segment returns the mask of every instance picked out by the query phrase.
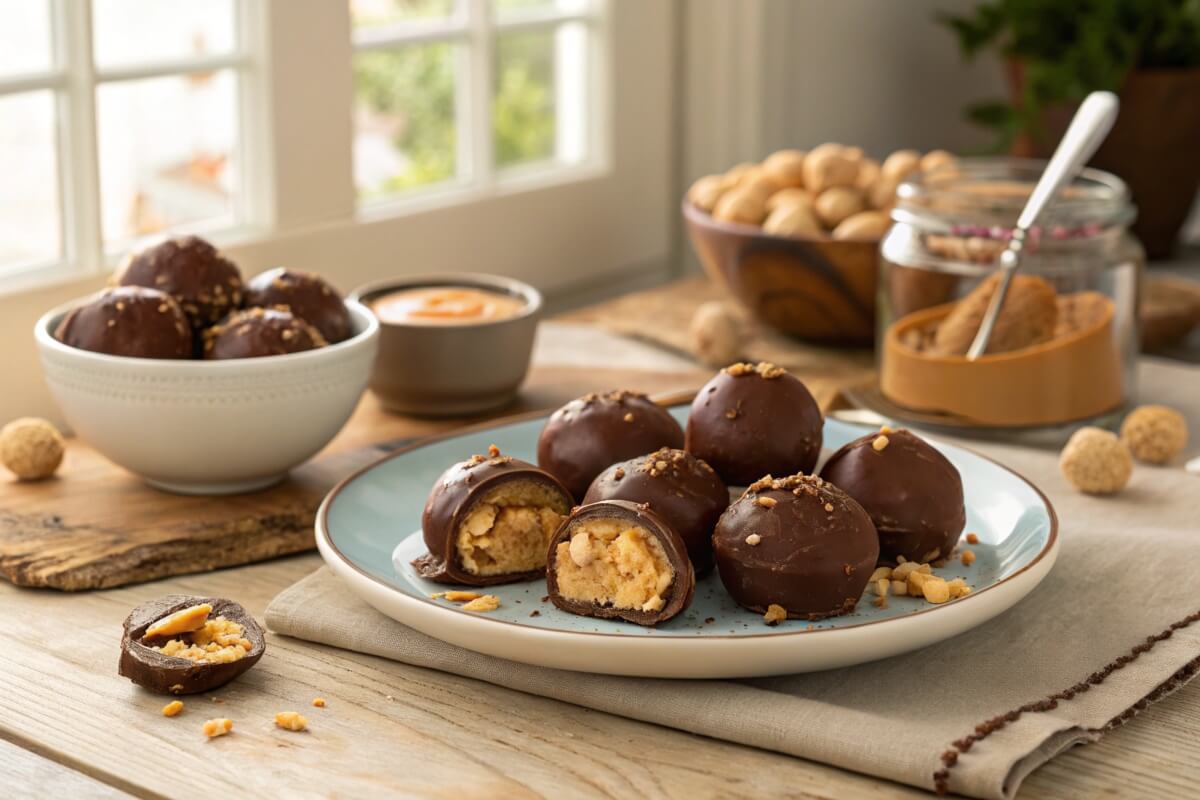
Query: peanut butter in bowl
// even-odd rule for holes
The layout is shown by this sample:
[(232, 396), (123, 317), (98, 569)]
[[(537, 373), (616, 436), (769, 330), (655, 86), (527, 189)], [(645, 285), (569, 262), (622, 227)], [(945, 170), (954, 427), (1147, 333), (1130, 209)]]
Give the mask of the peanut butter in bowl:
[(472, 287), (444, 286), (399, 289), (380, 296), (370, 303), (370, 307), (383, 323), (398, 324), (456, 325), (490, 322), (511, 318), (520, 314), (526, 305), (525, 300), (510, 295)]

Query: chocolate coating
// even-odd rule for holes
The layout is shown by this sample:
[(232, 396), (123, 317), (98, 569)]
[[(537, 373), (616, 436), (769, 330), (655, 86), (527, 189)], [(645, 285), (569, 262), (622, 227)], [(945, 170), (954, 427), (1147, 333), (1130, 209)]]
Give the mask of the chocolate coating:
[(54, 334), (58, 340), (69, 346), (105, 354), (138, 358), (179, 359), (191, 358), (193, 351), (193, 334), (187, 319), (178, 304), (168, 295), (157, 290), (140, 287), (123, 287), (104, 291), (91, 301), (73, 309), (62, 319)]
[[(118, 674), (147, 689), (164, 694), (183, 695), (209, 691), (225, 684), (250, 669), (265, 653), (265, 636), (263, 630), (249, 613), (237, 603), (220, 598), (171, 595), (139, 605), (130, 614), (124, 622)], [(203, 603), (211, 604), (213, 608), (210, 618), (222, 616), (243, 626), (243, 637), (252, 642), (252, 649), (236, 661), (212, 664), (198, 663), (186, 658), (165, 655), (142, 643), (146, 630), (155, 622), (179, 610)]]
[(611, 465), (665, 447), (678, 448), (683, 446), (683, 431), (670, 413), (643, 394), (620, 390), (601, 394), (593, 393), (569, 402), (551, 415), (538, 439), (537, 460), (539, 466), (559, 478), (575, 498), (582, 498), (597, 475)]
[[(889, 430), (883, 433), (867, 434), (845, 445), (831, 456), (822, 469), (822, 476), (856, 499), (871, 516), (879, 535), (882, 557), (893, 561), (899, 554), (912, 561), (932, 561), (950, 555), (965, 526), (965, 511), (962, 481), (957, 469), (937, 450), (907, 430)], [(882, 436), (888, 442), (882, 450), (876, 450), (872, 443)]]
[(723, 585), (738, 604), (764, 614), (772, 603), (784, 607), (789, 617), (814, 620), (848, 613), (854, 609), (878, 560), (879, 540), (868, 513), (846, 493), (818, 477), (797, 475), (786, 478), (756, 482), (722, 515), (713, 537), (716, 562)]
[[(647, 626), (652, 626), (670, 619), (688, 607), (694, 595), (695, 575), (684, 541), (665, 519), (645, 505), (623, 500), (604, 500), (577, 508), (558, 530), (550, 543), (546, 575), (548, 595), (556, 607), (573, 614), (610, 619), (619, 619)], [(557, 547), (560, 542), (569, 541), (577, 525), (582, 522), (601, 519), (617, 519), (642, 528), (659, 541), (674, 571), (674, 578), (663, 600), (663, 607), (656, 611), (621, 608), (577, 601), (563, 597), (559, 591), (555, 566), (557, 558)]]
[(544, 573), (544, 568), (524, 572), (482, 576), (469, 573), (459, 564), (456, 549), (456, 536), (461, 525), (475, 505), (490, 491), (506, 481), (520, 480), (540, 483), (561, 494), (561, 507), (557, 509), (563, 515), (569, 514), (573, 503), (570, 494), (554, 476), (527, 462), (502, 455), (494, 448), (488, 456), (477, 455), (465, 461), (454, 464), (439, 477), (427, 499), (422, 516), (423, 539), (429, 552), (411, 562), (421, 577), (442, 583), (482, 586), (522, 581), (538, 577)]
[(663, 448), (655, 452), (616, 464), (603, 471), (592, 483), (582, 501), (584, 505), (606, 500), (625, 500), (648, 505), (651, 510), (667, 521), (683, 540), (697, 575), (703, 575), (713, 566), (712, 533), (719, 518), (729, 504), (729, 492), (720, 478), (708, 464), (683, 450)]
[(262, 273), (251, 279), (245, 288), (245, 306), (286, 310), (317, 328), (329, 343), (341, 342), (351, 335), (351, 319), (343, 298), (333, 286), (316, 274), (284, 268), (277, 268)]
[(204, 332), (203, 358), (210, 360), (252, 358), (282, 355), (306, 351), (325, 346), (326, 342), (317, 329), (288, 312), (270, 309), (255, 308), (236, 312)]
[(240, 272), (235, 264), (222, 256), (214, 246), (199, 237), (189, 236), (171, 239), (130, 255), (114, 276), (114, 284), (122, 286), (137, 285), (165, 291), (177, 300), (196, 331), (215, 323), (231, 311), (242, 306), (243, 284)]
[(722, 370), (702, 388), (693, 401), (687, 424), (686, 449), (712, 466), (728, 485), (745, 486), (769, 475), (786, 475), (811, 472), (818, 460), (823, 436), (823, 419), (817, 403), (802, 382), (782, 369), (770, 364), (735, 364)]

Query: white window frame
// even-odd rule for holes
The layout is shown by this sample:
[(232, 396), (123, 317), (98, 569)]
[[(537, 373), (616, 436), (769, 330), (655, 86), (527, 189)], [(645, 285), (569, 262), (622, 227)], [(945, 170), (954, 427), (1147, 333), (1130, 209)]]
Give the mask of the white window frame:
[[(353, 32), (353, 53), (441, 43), (452, 44), (456, 82), (457, 174), (444, 182), (411, 189), (388, 197), (358, 202), (359, 217), (368, 219), (484, 198), (511, 189), (521, 190), (575, 181), (607, 171), (610, 155), (607, 135), (609, 118), (605, 37), (605, 20), (610, 0), (575, 0), (576, 10), (533, 7), (496, 16), (491, 0), (456, 0), (455, 14), (448, 18), (420, 19)], [(556, 52), (556, 155), (550, 159), (499, 168), (495, 165), (493, 118), (494, 57), (498, 38), (507, 34), (532, 31), (552, 31), (571, 22), (583, 27), (587, 52), (571, 54)], [(564, 63), (579, 55), (585, 63), (587, 90), (581, 97), (571, 95), (577, 82), (560, 72), (579, 66)], [(579, 156), (562, 162), (556, 157), (563, 150), (578, 150)], [(562, 123), (583, 120), (584, 130), (574, 130)]]
[[(53, 261), (4, 266), (0, 274), (0, 296), (26, 289), (109, 272), (124, 244), (103, 242), (96, 108), (97, 88), (123, 82), (225, 70), (233, 72), (238, 83), (238, 160), (241, 171), (233, 211), (234, 224), (220, 227), (215, 237), (230, 238), (265, 229), (267, 205), (261, 197), (270, 176), (252, 173), (245, 165), (259, 162), (268, 125), (259, 109), (263, 107), (247, 41), (260, 41), (261, 7), (255, 0), (238, 0), (234, 49), (225, 54), (148, 61), (129, 66), (102, 67), (93, 63), (92, 0), (52, 0), (48, 5), (52, 23), (52, 65), (48, 70), (0, 78), (0, 97), (41, 90), (53, 91), (57, 135), (55, 145), (58, 181), (60, 257)], [(205, 232), (210, 227), (202, 223), (175, 228), (181, 231)]]

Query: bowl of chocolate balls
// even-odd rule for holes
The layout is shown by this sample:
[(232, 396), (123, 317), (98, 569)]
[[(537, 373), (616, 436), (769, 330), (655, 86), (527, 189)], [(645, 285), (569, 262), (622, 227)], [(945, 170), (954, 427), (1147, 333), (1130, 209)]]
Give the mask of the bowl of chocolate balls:
[(741, 163), (723, 173), (701, 177), (688, 190), (682, 210), (691, 243), (707, 272), (761, 321), (780, 331), (805, 340), (832, 345), (868, 345), (873, 343), (879, 243), (889, 228), (898, 185), (912, 173), (952, 168), (954, 156), (941, 149), (922, 154), (914, 150), (896, 150), (880, 163), (856, 147), (827, 142), (807, 151), (792, 149), (776, 151), (759, 164)]
[(346, 423), (366, 386), (377, 346), (379, 327), (375, 317), (361, 303), (345, 298), (319, 275), (281, 267), (244, 280), (239, 267), (200, 237), (174, 238), (134, 253), (118, 268), (108, 289), (47, 312), (34, 327), (46, 381), (73, 431), (106, 457), (163, 490), (191, 494), (230, 494), (269, 487), (325, 446)]

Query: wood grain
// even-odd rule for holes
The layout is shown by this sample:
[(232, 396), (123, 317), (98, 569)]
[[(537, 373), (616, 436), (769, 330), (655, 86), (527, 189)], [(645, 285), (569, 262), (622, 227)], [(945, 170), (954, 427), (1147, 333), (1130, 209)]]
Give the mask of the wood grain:
[(117, 800), (131, 796), (124, 792), (4, 740), (0, 741), (0, 785), (10, 791), (19, 787), (23, 795), (37, 797), (61, 797), (76, 800)]
[[(217, 692), (185, 699), (185, 713), (169, 720), (159, 714), (165, 699), (145, 692), (115, 675), (121, 620), (135, 604), (168, 593), (216, 594), (236, 598), (260, 618), (271, 596), (320, 565), (317, 556), (305, 555), (267, 563), (82, 595), (26, 591), (0, 584), (0, 738), (37, 744), (40, 753), (104, 782), (142, 796), (193, 798), (194, 786), (180, 776), (203, 774), (219, 759), (223, 775), (234, 776), (241, 796), (481, 798), (493, 797), (670, 798), (928, 798), (924, 792), (814, 763), (621, 718), (454, 676), (269, 634), (267, 655), (251, 672)], [(1060, 756), (1027, 780), (1018, 798), (1129, 797), (1190, 797), (1200, 768), (1200, 685), (1192, 684), (1101, 741)], [(275, 729), (270, 720), (280, 710), (298, 710), (309, 719), (310, 732), (296, 734)], [(199, 731), (204, 719), (223, 715), (235, 720), (234, 734), (208, 743)], [(315, 695), (328, 699), (324, 710), (310, 707)]]

